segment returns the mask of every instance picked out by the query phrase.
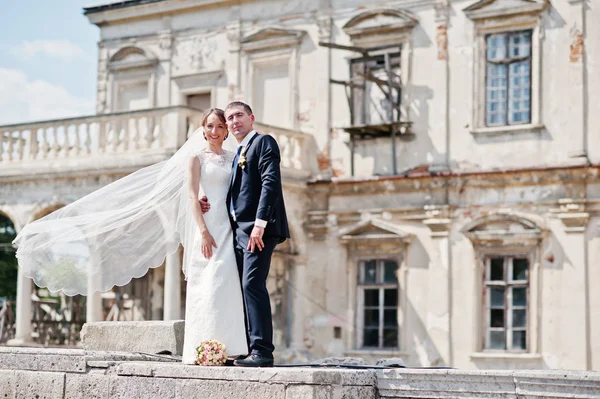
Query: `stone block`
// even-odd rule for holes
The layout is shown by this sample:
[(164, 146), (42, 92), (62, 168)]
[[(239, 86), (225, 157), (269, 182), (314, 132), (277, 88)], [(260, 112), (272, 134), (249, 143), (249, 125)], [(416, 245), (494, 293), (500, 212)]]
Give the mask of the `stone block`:
[(65, 391), (64, 399), (77, 399), (81, 398), (90, 399), (109, 399), (109, 377), (102, 374), (66, 374)]
[(375, 372), (371, 370), (357, 370), (333, 368), (304, 368), (296, 367), (253, 368), (231, 367), (204, 367), (169, 363), (147, 362), (134, 362), (120, 365), (118, 373), (124, 375), (152, 375), (156, 377), (173, 378), (181, 378), (211, 380), (249, 381), (254, 382), (326, 385), (376, 386)]
[[(331, 399), (333, 396), (333, 389), (331, 386), (315, 385), (289, 385), (285, 392), (285, 399)], [(371, 399), (369, 398), (363, 398), (366, 399)]]
[(381, 397), (440, 398), (461, 398), (516, 399), (515, 386), (512, 372), (500, 371), (475, 371), (441, 370), (430, 369), (426, 370), (404, 369), (391, 369), (377, 372), (378, 378), (378, 388)]
[[(175, 399), (175, 387), (176, 381), (172, 379), (137, 377), (122, 377), (109, 377), (109, 398), (114, 399), (167, 399)], [(188, 396), (188, 398), (197, 397), (202, 398), (205, 396)]]
[(329, 385), (288, 385), (286, 391), (285, 399), (374, 399), (379, 398), (377, 388), (374, 386), (369, 387)]
[(84, 324), (81, 334), (82, 343), (85, 350), (106, 351), (115, 351), (138, 352), (154, 354), (163, 351), (168, 351), (175, 355), (181, 355), (183, 350), (184, 328), (184, 320), (175, 321), (137, 321), (115, 322), (96, 322)]
[(28, 399), (32, 398), (41, 399), (56, 399), (63, 398), (65, 379), (65, 373), (54, 372), (28, 371), (16, 371), (16, 383), (15, 387), (16, 393), (16, 399)]
[(0, 369), (43, 371), (70, 372), (75, 372), (82, 373), (86, 371), (86, 364), (83, 350), (32, 348), (6, 347), (8, 348), (0, 348)]
[(227, 399), (239, 398), (250, 399), (261, 399), (270, 398), (274, 399), (285, 398), (285, 384), (272, 384), (252, 382), (217, 380), (205, 381), (207, 380), (177, 380), (176, 399), (183, 399), (196, 398)]
[(7, 399), (14, 399), (16, 396), (16, 376), (14, 371), (6, 370), (0, 370), (0, 398)]
[(596, 372), (561, 370), (543, 371), (515, 371), (514, 376), (516, 387), (516, 392), (520, 398), (545, 398), (550, 396), (557, 397), (573, 398), (600, 399), (600, 374)]

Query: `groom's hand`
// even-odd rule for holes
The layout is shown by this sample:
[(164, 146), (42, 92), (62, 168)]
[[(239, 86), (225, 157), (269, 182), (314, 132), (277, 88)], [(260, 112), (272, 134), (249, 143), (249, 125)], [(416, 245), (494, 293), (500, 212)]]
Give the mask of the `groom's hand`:
[(250, 235), (250, 237), (248, 245), (248, 249), (252, 252), (254, 252), (256, 248), (257, 249), (261, 252), (264, 247), (264, 243), (262, 238), (265, 230), (263, 227), (254, 226), (254, 227)]
[(206, 196), (203, 196), (199, 201), (201, 208), (203, 214), (209, 211), (210, 209), (210, 204)]

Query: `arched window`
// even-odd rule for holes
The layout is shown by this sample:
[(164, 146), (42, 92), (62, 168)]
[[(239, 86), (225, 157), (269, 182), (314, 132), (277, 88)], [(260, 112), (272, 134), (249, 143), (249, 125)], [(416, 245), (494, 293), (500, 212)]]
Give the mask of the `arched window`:
[(15, 249), (11, 244), (16, 236), (16, 231), (13, 223), (9, 218), (2, 214), (0, 214), (0, 298), (14, 299), (16, 297), (17, 275), (18, 268), (17, 261), (15, 254)]

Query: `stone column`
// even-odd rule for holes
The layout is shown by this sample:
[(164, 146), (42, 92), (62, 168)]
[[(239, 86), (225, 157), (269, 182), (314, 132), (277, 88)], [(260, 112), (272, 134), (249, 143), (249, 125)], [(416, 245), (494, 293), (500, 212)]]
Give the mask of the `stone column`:
[(20, 267), (18, 270), (17, 289), (16, 324), (16, 329), (15, 338), (7, 343), (13, 345), (22, 345), (32, 341), (31, 336), (32, 328), (31, 324), (32, 316), (32, 303), (31, 299), (32, 291), (32, 280), (23, 274), (23, 271)]
[(433, 366), (452, 366), (453, 361), (452, 350), (451, 310), (452, 297), (451, 272), (451, 244), (449, 238), (449, 231), (451, 220), (442, 216), (438, 210), (428, 211), (430, 218), (422, 222), (430, 228), (432, 245), (434, 249), (429, 265), (428, 279), (429, 283), (429, 291), (437, 294), (429, 296), (427, 308), (427, 316), (424, 321), (432, 343), (437, 349), (439, 358), (431, 360)]
[(179, 250), (174, 253), (167, 256), (165, 268), (164, 291), (164, 320), (179, 320), (182, 318), (181, 311), (181, 276), (180, 278), (181, 264), (180, 252)]
[(562, 307), (559, 311), (559, 319), (562, 326), (571, 326), (571, 328), (561, 328), (559, 341), (561, 346), (557, 354), (561, 361), (560, 367), (567, 369), (591, 369), (591, 363), (590, 342), (591, 336), (589, 314), (589, 284), (588, 280), (589, 270), (587, 255), (588, 250), (586, 233), (589, 216), (582, 205), (570, 199), (559, 200), (561, 204), (561, 212), (557, 214), (564, 227), (564, 234), (560, 239), (565, 255), (560, 278), (561, 284), (559, 296)]
[(101, 292), (94, 292), (92, 293), (88, 292), (86, 304), (86, 322), (92, 322), (103, 321), (102, 303)]
[(566, 100), (566, 104), (569, 114), (569, 128), (572, 133), (573, 140), (572, 141), (574, 146), (569, 154), (572, 157), (588, 157), (588, 140), (585, 122), (586, 118), (585, 75), (585, 51), (584, 47), (585, 29), (584, 9), (586, 1), (582, 0), (567, 0), (571, 4), (570, 11), (570, 25), (569, 29), (571, 37), (569, 56), (569, 65), (567, 77), (568, 81), (568, 88)]

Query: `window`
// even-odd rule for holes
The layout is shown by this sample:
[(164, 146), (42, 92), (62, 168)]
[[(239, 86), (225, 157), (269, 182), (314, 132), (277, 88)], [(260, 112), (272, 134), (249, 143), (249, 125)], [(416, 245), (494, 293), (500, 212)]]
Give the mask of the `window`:
[(486, 40), (486, 125), (493, 126), (523, 124), (531, 122), (531, 31), (487, 35)]
[[(366, 56), (350, 60), (351, 72), (351, 80), (353, 87), (354, 106), (352, 112), (354, 119), (352, 125), (363, 125), (378, 124), (401, 120), (401, 101), (402, 97), (400, 75), (401, 55), (398, 50), (400, 46), (395, 46), (388, 49), (387, 53)], [(389, 59), (389, 75), (386, 66), (386, 55)], [(393, 101), (390, 107), (390, 97)]]
[(499, 256), (490, 256), (485, 259), (485, 265), (484, 284), (485, 288), (484, 299), (484, 317), (485, 327), (484, 348), (490, 350), (527, 351), (528, 347), (528, 317), (529, 259), (525, 257)]
[(359, 304), (358, 314), (362, 321), (362, 339), (361, 344), (363, 348), (399, 348), (398, 301), (399, 286), (397, 276), (398, 264), (395, 260), (383, 259), (372, 259), (361, 262), (359, 266), (359, 282), (358, 286)]

